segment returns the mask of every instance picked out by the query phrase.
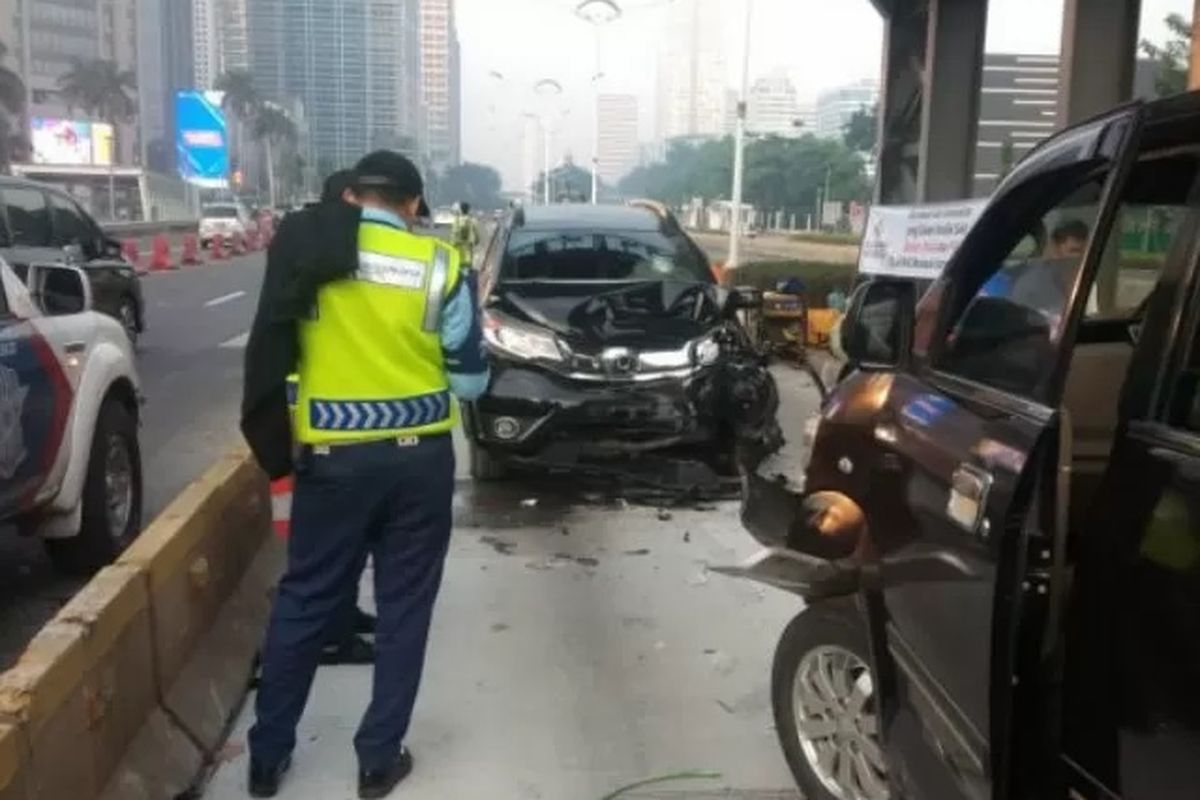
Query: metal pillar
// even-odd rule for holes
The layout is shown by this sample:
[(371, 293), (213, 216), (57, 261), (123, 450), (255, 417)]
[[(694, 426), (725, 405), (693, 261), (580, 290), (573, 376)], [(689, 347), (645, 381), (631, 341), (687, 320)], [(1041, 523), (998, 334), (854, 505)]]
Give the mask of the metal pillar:
[(963, 199), (972, 195), (974, 187), (974, 157), (978, 130), (980, 94), (988, 4), (986, 0), (930, 0), (927, 24), (917, 185), (917, 202), (930, 202)]
[(923, 3), (897, 2), (888, 7), (877, 4), (884, 16), (884, 45), (881, 94), (879, 104), (880, 121), (877, 148), (878, 158), (875, 203), (896, 204), (914, 201), (917, 193), (917, 166), (921, 119), (922, 65), (924, 61), (925, 38), (928, 18)]
[(1190, 90), (1200, 89), (1200, 0), (1195, 0), (1192, 21), (1192, 43), (1188, 86)]
[(1135, 70), (1141, 0), (1064, 0), (1059, 93), (1058, 124), (1064, 127), (1101, 113), (1131, 98)]

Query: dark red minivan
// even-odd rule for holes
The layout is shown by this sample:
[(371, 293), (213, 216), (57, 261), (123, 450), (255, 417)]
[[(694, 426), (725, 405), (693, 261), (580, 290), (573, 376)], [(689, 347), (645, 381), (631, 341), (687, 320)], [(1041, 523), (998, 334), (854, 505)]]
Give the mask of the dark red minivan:
[[(1060, 133), (1038, 147), (1006, 179), (941, 276), (918, 303), (912, 283), (877, 279), (855, 294), (841, 333), (853, 369), (824, 402), (804, 475), (772, 473), (773, 458), (746, 478), (743, 523), (767, 549), (747, 565), (726, 571), (793, 591), (806, 606), (784, 632), (774, 664), (773, 697), (780, 739), (795, 775), (810, 800), (1049, 798), (1151, 800), (1200, 796), (1200, 93), (1128, 106)], [(1065, 226), (1087, 237), (1074, 251), (1055, 245)]]

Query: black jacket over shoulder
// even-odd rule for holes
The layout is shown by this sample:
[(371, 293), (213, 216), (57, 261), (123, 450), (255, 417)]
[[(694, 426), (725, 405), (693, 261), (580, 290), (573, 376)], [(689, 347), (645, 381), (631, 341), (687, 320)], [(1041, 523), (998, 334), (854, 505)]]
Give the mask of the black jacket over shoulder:
[(297, 368), (299, 353), (298, 322), (312, 313), (320, 285), (349, 276), (357, 269), (359, 208), (338, 201), (312, 207), (285, 216), (268, 251), (266, 269), (257, 311), (250, 332), (245, 355), (241, 429), (256, 459), (273, 480), (291, 474), (293, 448), (291, 420), (287, 402), (287, 377)]

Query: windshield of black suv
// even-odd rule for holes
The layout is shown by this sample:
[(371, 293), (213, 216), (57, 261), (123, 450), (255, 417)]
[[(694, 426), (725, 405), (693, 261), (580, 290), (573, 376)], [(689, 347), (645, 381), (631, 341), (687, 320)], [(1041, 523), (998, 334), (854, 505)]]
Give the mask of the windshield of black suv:
[(502, 283), (519, 281), (592, 282), (661, 281), (712, 283), (713, 278), (703, 254), (682, 234), (657, 231), (515, 230), (509, 239), (500, 272)]

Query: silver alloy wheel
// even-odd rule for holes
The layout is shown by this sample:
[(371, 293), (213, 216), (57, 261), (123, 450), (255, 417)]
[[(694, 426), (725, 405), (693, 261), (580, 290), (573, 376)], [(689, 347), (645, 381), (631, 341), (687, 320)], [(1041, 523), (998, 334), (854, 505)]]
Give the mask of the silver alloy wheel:
[(869, 666), (853, 652), (835, 645), (824, 645), (808, 651), (799, 664), (793, 684), (793, 697), (796, 725), (802, 751), (811, 770), (828, 792), (839, 800), (888, 800), (890, 796), (885, 759), (878, 740), (878, 718), (874, 703), (874, 688)]
[(109, 433), (105, 449), (105, 504), (109, 529), (113, 537), (123, 546), (133, 511), (134, 497), (134, 473), (133, 460), (128, 441), (122, 436), (116, 433)]

